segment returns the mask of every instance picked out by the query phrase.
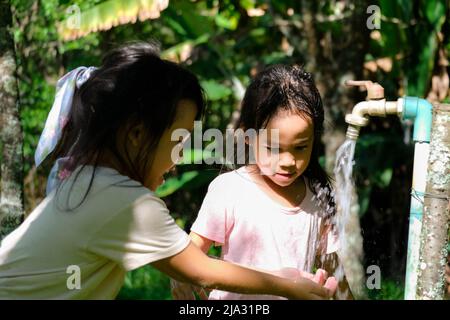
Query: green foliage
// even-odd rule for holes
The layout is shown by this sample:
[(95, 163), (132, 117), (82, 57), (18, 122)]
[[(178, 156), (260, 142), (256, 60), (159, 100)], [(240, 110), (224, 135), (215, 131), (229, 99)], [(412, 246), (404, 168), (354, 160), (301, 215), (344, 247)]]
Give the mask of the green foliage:
[(159, 197), (163, 197), (167, 196), (180, 189), (195, 178), (198, 177), (199, 173), (198, 171), (189, 171), (191, 172), (186, 172), (182, 174), (178, 177), (169, 178), (164, 184), (157, 189), (156, 193)]
[[(371, 193), (373, 188), (385, 189), (389, 187), (393, 174), (393, 170), (397, 164), (406, 161), (401, 159), (403, 156), (410, 161), (410, 148), (404, 145), (402, 139), (403, 137), (391, 131), (386, 132), (362, 134), (357, 141), (357, 145), (355, 151), (355, 165), (354, 170), (357, 181), (358, 189), (357, 189), (360, 208), (359, 215), (363, 216), (366, 212), (369, 206)], [(386, 152), (386, 150), (395, 150), (395, 152)]]
[(232, 94), (232, 90), (228, 87), (217, 82), (212, 80), (207, 80), (209, 81), (202, 81), (202, 86), (204, 89), (209, 99), (212, 101), (220, 100), (228, 97)]
[(440, 0), (420, 1), (414, 2), (406, 0), (399, 0), (395, 1), (385, 0), (380, 0), (381, 11), (384, 18), (381, 25), (381, 41), (371, 41), (377, 57), (384, 57), (388, 56), (393, 58), (394, 62), (400, 64), (404, 72), (406, 87), (406, 94), (421, 97), (425, 96), (429, 86), (434, 65), (438, 46), (438, 32), (440, 32), (446, 19), (446, 13), (448, 9), (448, 4), (446, 0)]
[(127, 300), (131, 299), (136, 300), (171, 300), (172, 298), (170, 290), (170, 278), (156, 269), (148, 265), (127, 273), (124, 284), (117, 297), (118, 300)]
[[(347, 30), (344, 26), (362, 14), (346, 1), (315, 1), (311, 6), (312, 14), (323, 18), (315, 23), (315, 39), (308, 39), (304, 21), (304, 11), (310, 2), (293, 0), (279, 1), (246, 0), (202, 1), (171, 0), (159, 19), (117, 26), (105, 32), (92, 33), (80, 39), (64, 42), (58, 37), (57, 24), (67, 18), (66, 8), (75, 3), (85, 12), (104, 0), (45, 0), (12, 0), (15, 20), (14, 35), (17, 53), (21, 114), (24, 135), (25, 174), (32, 169), (34, 152), (48, 112), (52, 106), (56, 82), (65, 72), (81, 65), (99, 65), (102, 54), (113, 47), (132, 40), (148, 40), (154, 37), (162, 43), (162, 57), (180, 62), (199, 76), (208, 99), (208, 107), (203, 127), (224, 129), (231, 124), (231, 114), (238, 108), (243, 91), (253, 75), (265, 65), (279, 63), (308, 65), (312, 61), (316, 61), (314, 72), (319, 83), (325, 106), (329, 112), (329, 121), (335, 125), (342, 121), (342, 116), (356, 99), (349, 95), (344, 101), (349, 105), (341, 105), (335, 102), (335, 97), (344, 94), (339, 84), (343, 77), (353, 73), (347, 70), (359, 54), (367, 62), (389, 57), (392, 61), (392, 71), (378, 70), (365, 75), (385, 86), (387, 98), (397, 98), (399, 93), (424, 97), (429, 89), (431, 76), (436, 62), (436, 52), (440, 45), (450, 50), (449, 6), (446, 0), (381, 0), (374, 2), (381, 7), (382, 19), (379, 39), (372, 37), (367, 47), (357, 42), (351, 50), (339, 51), (347, 40), (352, 41), (352, 35), (341, 36)], [(411, 146), (404, 145), (400, 132), (379, 124), (362, 133), (357, 145), (354, 169), (362, 216), (369, 211), (374, 190), (388, 190), (395, 178), (395, 169), (412, 161)], [(208, 166), (189, 165), (197, 159), (207, 159), (213, 156), (200, 150), (193, 150), (184, 155), (184, 162), (156, 192), (167, 201), (181, 227), (188, 226), (197, 213), (208, 184), (219, 172)], [(168, 278), (151, 267), (143, 267), (128, 274), (119, 298), (170, 299)], [(371, 294), (372, 298), (395, 299), (401, 296), (399, 286), (388, 281), (381, 291)], [(248, 14), (254, 9), (264, 10), (261, 16)], [(437, 36), (438, 31), (444, 34), (442, 44)], [(313, 45), (317, 45), (318, 57), (314, 57)], [(320, 163), (325, 166), (325, 158), (322, 153)], [(327, 89), (327, 82), (337, 84)], [(211, 255), (221, 253), (212, 248)], [(444, 102), (450, 103), (448, 96)], [(354, 29), (355, 34), (362, 31)]]
[(371, 290), (368, 290), (369, 294), (368, 295), (370, 300), (404, 300), (404, 285), (398, 282), (393, 280), (387, 279), (381, 281), (380, 290), (375, 289)]
[(166, 197), (182, 189), (186, 191), (193, 191), (203, 186), (208, 184), (217, 176), (217, 172), (210, 170), (199, 171), (195, 170), (196, 171), (188, 171), (181, 174), (177, 176), (168, 178), (163, 185), (162, 185), (156, 190), (156, 194), (160, 197)]

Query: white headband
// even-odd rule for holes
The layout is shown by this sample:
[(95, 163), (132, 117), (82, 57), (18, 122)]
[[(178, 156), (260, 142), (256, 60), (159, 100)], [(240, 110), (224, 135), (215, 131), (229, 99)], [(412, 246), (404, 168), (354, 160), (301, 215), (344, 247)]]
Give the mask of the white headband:
[[(71, 71), (58, 80), (56, 87), (56, 94), (54, 102), (46, 121), (44, 129), (39, 140), (35, 154), (35, 159), (36, 167), (38, 167), (47, 156), (53, 151), (61, 137), (62, 131), (68, 120), (69, 113), (72, 106), (73, 98), (76, 89), (81, 87), (84, 82), (88, 80), (92, 72), (98, 68), (94, 67), (86, 67), (82, 66)], [(49, 181), (58, 177), (57, 170), (62, 159), (58, 159), (51, 171), (47, 187), (47, 195), (49, 192), (49, 185), (55, 186), (55, 181)]]

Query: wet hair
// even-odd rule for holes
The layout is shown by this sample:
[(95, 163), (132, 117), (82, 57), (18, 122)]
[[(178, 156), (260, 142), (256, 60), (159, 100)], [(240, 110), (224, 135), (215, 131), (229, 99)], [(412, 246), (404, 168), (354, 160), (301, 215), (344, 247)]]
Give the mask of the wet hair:
[(255, 76), (247, 89), (241, 105), (241, 114), (236, 127), (244, 130), (253, 129), (264, 129), (273, 116), (282, 111), (292, 112), (312, 121), (314, 130), (314, 139), (310, 161), (308, 166), (303, 174), (307, 179), (311, 191), (318, 197), (325, 196), (325, 201), (318, 199), (320, 202), (324, 202), (326, 213), (333, 215), (335, 211), (335, 205), (330, 178), (319, 163), (319, 154), (324, 118), (324, 111), (322, 101), (311, 74), (307, 72), (298, 66), (280, 65), (274, 65), (268, 67)]
[[(175, 63), (160, 58), (159, 45), (154, 42), (133, 42), (114, 49), (105, 55), (100, 66), (80, 88), (76, 90), (68, 120), (58, 144), (51, 156), (52, 162), (59, 158), (67, 157), (71, 160), (65, 164), (65, 169), (72, 171), (81, 165), (81, 171), (88, 164), (94, 167), (88, 188), (80, 204), (84, 201), (92, 185), (99, 158), (105, 150), (110, 151), (125, 171), (124, 175), (143, 184), (147, 163), (151, 165), (155, 150), (162, 135), (174, 122), (178, 103), (183, 99), (193, 101), (198, 109), (196, 120), (203, 118), (205, 102), (204, 94), (197, 78), (194, 74)], [(141, 123), (146, 127), (148, 144), (139, 151), (136, 159), (130, 159), (126, 142), (117, 140), (119, 130), (128, 128), (127, 135), (133, 126)], [(117, 144), (122, 143), (125, 156), (120, 154)]]

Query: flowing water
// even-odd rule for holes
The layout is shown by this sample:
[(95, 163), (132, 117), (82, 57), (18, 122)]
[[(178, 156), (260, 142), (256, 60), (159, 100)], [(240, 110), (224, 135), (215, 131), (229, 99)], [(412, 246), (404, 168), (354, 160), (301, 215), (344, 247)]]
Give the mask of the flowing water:
[[(352, 175), (354, 162), (353, 160), (356, 142), (355, 140), (347, 139), (336, 152), (336, 159), (334, 173), (336, 182), (335, 189), (335, 197), (337, 208), (337, 212), (334, 223), (338, 229), (340, 248), (338, 253), (340, 260), (335, 276), (339, 282), (344, 276), (344, 271), (352, 292), (355, 298), (360, 299), (366, 298), (365, 281), (365, 274), (362, 262), (363, 256), (363, 242), (358, 215), (359, 209), (356, 192)], [(338, 295), (345, 296), (346, 292), (338, 292)]]

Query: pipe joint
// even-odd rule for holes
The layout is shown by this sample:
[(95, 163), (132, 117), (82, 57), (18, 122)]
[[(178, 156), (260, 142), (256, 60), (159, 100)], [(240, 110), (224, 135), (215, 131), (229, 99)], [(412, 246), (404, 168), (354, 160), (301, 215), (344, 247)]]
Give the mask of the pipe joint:
[(402, 113), (403, 119), (409, 119), (414, 120), (414, 127), (413, 140), (416, 142), (430, 142), (431, 131), (432, 115), (432, 104), (426, 100), (415, 97), (406, 96), (402, 100), (403, 104), (402, 109)]

